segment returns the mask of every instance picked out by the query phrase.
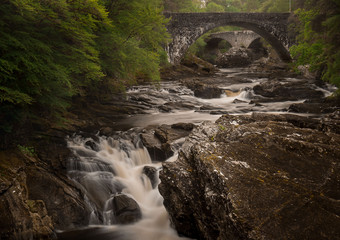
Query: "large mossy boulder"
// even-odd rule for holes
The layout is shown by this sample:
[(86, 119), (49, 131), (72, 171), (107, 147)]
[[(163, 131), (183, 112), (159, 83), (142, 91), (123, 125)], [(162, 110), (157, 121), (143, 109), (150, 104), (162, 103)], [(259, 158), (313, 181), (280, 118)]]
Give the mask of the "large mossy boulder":
[(332, 131), (337, 123), (332, 120), (328, 122), (290, 115), (276, 115), (254, 114), (250, 116), (223, 116), (215, 123), (205, 123), (194, 130), (184, 144), (177, 161), (163, 163), (163, 169), (160, 173), (161, 182), (159, 189), (164, 198), (164, 203), (178, 232), (186, 236), (198, 239), (334, 239), (340, 239), (340, 162), (340, 135)]

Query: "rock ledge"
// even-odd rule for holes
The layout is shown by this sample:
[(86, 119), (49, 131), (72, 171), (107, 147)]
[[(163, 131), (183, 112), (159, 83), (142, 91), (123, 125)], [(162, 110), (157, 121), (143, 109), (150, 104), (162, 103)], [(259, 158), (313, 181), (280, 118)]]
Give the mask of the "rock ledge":
[(330, 131), (334, 127), (324, 127), (328, 124), (292, 115), (278, 115), (254, 114), (250, 116), (223, 116), (215, 123), (205, 123), (195, 129), (184, 144), (177, 161), (163, 164), (163, 170), (160, 174), (161, 182), (160, 191), (164, 198), (164, 203), (170, 214), (173, 223), (180, 234), (197, 239), (334, 239), (340, 239), (340, 175), (339, 171), (340, 147), (340, 135)]

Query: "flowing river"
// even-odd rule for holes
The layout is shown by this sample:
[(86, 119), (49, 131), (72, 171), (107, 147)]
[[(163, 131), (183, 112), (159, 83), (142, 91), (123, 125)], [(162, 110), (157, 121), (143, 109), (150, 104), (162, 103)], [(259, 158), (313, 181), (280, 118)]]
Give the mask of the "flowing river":
[[(255, 93), (253, 87), (268, 80), (267, 78), (250, 76), (244, 76), (246, 69), (223, 69), (213, 77), (219, 79), (218, 86), (222, 91), (221, 96), (217, 98), (205, 99), (194, 96), (194, 92), (177, 81), (163, 82), (158, 86), (149, 85), (137, 86), (128, 90), (127, 99), (134, 104), (142, 106), (147, 114), (140, 114), (128, 116), (121, 120), (113, 123), (114, 129), (123, 129), (127, 131), (118, 131), (109, 136), (102, 136), (98, 133), (95, 137), (87, 138), (77, 135), (69, 137), (68, 144), (75, 156), (69, 160), (68, 169), (69, 175), (86, 194), (86, 200), (91, 211), (89, 227), (70, 232), (64, 234), (62, 239), (82, 239), (169, 240), (182, 239), (172, 227), (161, 196), (158, 191), (158, 172), (162, 166), (160, 162), (152, 162), (148, 152), (141, 142), (139, 134), (144, 128), (152, 125), (171, 124), (182, 122), (198, 124), (203, 121), (214, 121), (224, 114), (249, 114), (253, 112), (264, 112), (276, 114), (287, 112), (293, 103), (302, 103), (305, 99), (274, 101), (265, 101), (265, 97)], [(325, 96), (330, 95), (333, 89), (320, 88), (310, 83), (310, 88), (320, 92)], [(284, 78), (280, 82), (298, 84), (302, 79)], [(176, 154), (171, 158), (166, 161), (172, 161), (176, 159)], [(262, 100), (261, 104), (256, 104), (253, 100)], [(178, 151), (179, 143), (175, 146), (174, 152)]]

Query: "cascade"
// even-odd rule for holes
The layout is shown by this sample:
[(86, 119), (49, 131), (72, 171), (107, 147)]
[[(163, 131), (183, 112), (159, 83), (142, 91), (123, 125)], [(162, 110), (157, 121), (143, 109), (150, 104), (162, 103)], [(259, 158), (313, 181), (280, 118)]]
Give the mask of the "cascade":
[(74, 136), (68, 139), (68, 146), (74, 154), (73, 158), (69, 160), (68, 169), (69, 176), (82, 188), (86, 195), (86, 199), (91, 210), (91, 214), (89, 224), (92, 228), (91, 233), (102, 237), (101, 239), (116, 237), (113, 239), (153, 239), (157, 240), (162, 239), (172, 240), (181, 239), (170, 225), (169, 217), (163, 205), (163, 199), (158, 190), (158, 172), (161, 167), (161, 163), (157, 162), (152, 162), (147, 150), (142, 144), (137, 132), (132, 130), (124, 133), (120, 132), (116, 135), (111, 137), (97, 136), (94, 138), (84, 138), (80, 136)]

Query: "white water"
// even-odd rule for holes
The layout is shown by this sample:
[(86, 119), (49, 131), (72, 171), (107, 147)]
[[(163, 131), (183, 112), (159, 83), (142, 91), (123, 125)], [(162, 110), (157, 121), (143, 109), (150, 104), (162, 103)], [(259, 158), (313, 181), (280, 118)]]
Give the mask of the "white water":
[[(161, 163), (152, 163), (149, 155), (147, 151), (142, 145), (137, 134), (121, 135), (113, 137), (98, 137), (97, 143), (90, 138), (84, 138), (77, 136), (69, 139), (68, 146), (73, 152), (76, 157), (70, 160), (68, 168), (70, 177), (79, 183), (86, 193), (89, 205), (92, 209), (89, 225), (107, 225), (98, 231), (98, 236), (104, 233), (111, 233), (115, 235), (115, 239), (120, 239), (161, 240), (170, 240), (185, 239), (178, 236), (176, 231), (170, 227), (169, 217), (163, 205), (163, 199), (158, 190), (158, 186), (153, 189), (149, 177), (142, 173), (145, 166), (151, 166), (157, 169), (161, 167)], [(110, 206), (110, 202), (115, 195), (120, 192), (130, 197), (136, 201), (140, 207), (142, 214), (142, 219), (134, 224), (126, 225), (114, 225), (114, 215)], [(92, 142), (92, 150), (85, 142)]]
[[(169, 217), (163, 205), (163, 199), (158, 191), (158, 187), (153, 188), (150, 179), (143, 172), (144, 166), (151, 166), (157, 169), (161, 168), (161, 164), (152, 162), (147, 151), (142, 145), (136, 132), (132, 130), (126, 133), (119, 133), (115, 136), (106, 137), (102, 136), (96, 136), (96, 141), (90, 138), (83, 138), (76, 136), (69, 139), (68, 145), (76, 157), (69, 160), (69, 176), (76, 181), (86, 194), (88, 205), (92, 210), (89, 225), (97, 227), (90, 230), (95, 232), (92, 237), (86, 239), (158, 240), (172, 240), (183, 239), (178, 236), (175, 230), (170, 227)], [(257, 105), (251, 103), (252, 99), (261, 97), (254, 94), (252, 87), (267, 79), (249, 79), (249, 83), (240, 83), (228, 84), (228, 80), (219, 88), (233, 92), (230, 97), (223, 93), (220, 98), (208, 99), (202, 99), (194, 97), (193, 92), (189, 89), (174, 82), (162, 83), (157, 89), (153, 86), (138, 86), (128, 91), (127, 95), (132, 98), (135, 96), (146, 97), (149, 101), (150, 106), (163, 104), (171, 102), (180, 104), (184, 102), (192, 105), (193, 109), (187, 110), (179, 108), (168, 113), (160, 112), (157, 107), (148, 109), (149, 114), (131, 116), (121, 122), (116, 122), (117, 126), (144, 127), (151, 125), (170, 124), (181, 122), (199, 123), (206, 120), (214, 121), (219, 118), (222, 114), (211, 115), (209, 111), (201, 110), (202, 106), (211, 106), (231, 114), (248, 114), (252, 112), (285, 113), (287, 108), (294, 103), (300, 103), (305, 100), (296, 101), (270, 102)], [(116, 225), (113, 211), (110, 203), (117, 193), (123, 193), (136, 201), (141, 209), (142, 219), (135, 223), (127, 225)], [(221, 75), (228, 73), (229, 77), (237, 76), (241, 71), (237, 69), (221, 70)], [(317, 89), (324, 92), (325, 96), (329, 95), (332, 90)], [(285, 82), (299, 81), (298, 79), (286, 78)], [(176, 155), (168, 160), (172, 161), (176, 159)]]

